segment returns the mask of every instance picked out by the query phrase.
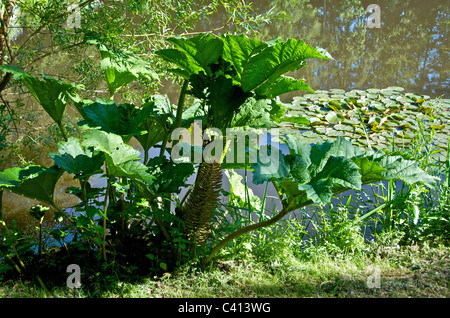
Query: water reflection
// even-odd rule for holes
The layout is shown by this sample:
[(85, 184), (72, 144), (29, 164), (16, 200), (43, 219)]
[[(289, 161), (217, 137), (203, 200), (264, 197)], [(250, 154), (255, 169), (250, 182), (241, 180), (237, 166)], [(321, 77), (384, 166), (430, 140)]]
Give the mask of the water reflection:
[(308, 66), (290, 75), (296, 77), (304, 77), (313, 89), (322, 89), (341, 88), (347, 90), (355, 89), (382, 88), (390, 86), (400, 86), (411, 92), (428, 95), (435, 97), (443, 95), (449, 98), (449, 44), (448, 40), (449, 26), (449, 4), (447, 0), (416, 1), (395, 0), (391, 1), (375, 1), (380, 7), (381, 28), (368, 28), (366, 8), (374, 1), (345, 0), (341, 1), (319, 0), (265, 0), (255, 2), (256, 11), (261, 12), (275, 6), (276, 10), (285, 11), (291, 19), (289, 22), (277, 21), (261, 29), (265, 40), (278, 36), (285, 38), (293, 37), (302, 39), (309, 44), (327, 49), (336, 61), (311, 60)]

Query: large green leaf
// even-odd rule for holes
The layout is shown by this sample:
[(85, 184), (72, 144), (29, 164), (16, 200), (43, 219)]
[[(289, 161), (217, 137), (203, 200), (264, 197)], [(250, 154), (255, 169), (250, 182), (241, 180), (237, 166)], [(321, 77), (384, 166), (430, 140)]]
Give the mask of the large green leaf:
[[(265, 96), (266, 92), (272, 90), (272, 85), (277, 84), (283, 74), (292, 71), (297, 70), (306, 65), (305, 59), (316, 58), (330, 59), (332, 57), (319, 50), (308, 45), (303, 40), (289, 39), (283, 42), (280, 38), (275, 45), (268, 46), (257, 54), (251, 56), (242, 71), (241, 80), (241, 85), (244, 91), (248, 92), (253, 90), (257, 90), (258, 95)], [(283, 91), (279, 86), (278, 91)]]
[(261, 198), (253, 193), (252, 189), (246, 187), (243, 181), (243, 177), (239, 174), (233, 169), (225, 170), (225, 174), (228, 178), (230, 187), (229, 204), (242, 207), (247, 207), (255, 211), (260, 211), (262, 206)]
[(406, 160), (399, 156), (377, 156), (375, 155), (373, 160), (386, 170), (380, 173), (385, 180), (392, 180), (396, 179), (401, 180), (407, 183), (412, 184), (418, 182), (423, 182), (426, 186), (431, 187), (435, 186), (437, 178), (432, 176), (431, 176), (420, 168), (418, 162), (410, 160)]
[(188, 38), (178, 37), (173, 37), (166, 40), (175, 45), (175, 49), (166, 49), (157, 51), (156, 53), (168, 61), (182, 68), (180, 69), (172, 70), (176, 73), (183, 76), (184, 78), (189, 79), (192, 74), (198, 74), (203, 71), (208, 75), (212, 75), (209, 69), (210, 64), (217, 63), (218, 59), (222, 54), (223, 48), (223, 44), (220, 39), (210, 34), (202, 33), (196, 36)]
[(36, 165), (32, 165), (25, 168), (20, 168), (16, 167), (7, 169), (0, 173), (0, 188), (6, 189), (9, 191), (49, 204), (54, 204), (54, 192), (56, 183), (64, 172), (64, 170), (56, 166), (48, 168)]
[(186, 182), (189, 176), (191, 176), (195, 171), (194, 165), (191, 163), (179, 163), (175, 164), (164, 157), (157, 157), (150, 159), (147, 165), (150, 169), (152, 174), (155, 178), (155, 180), (151, 187), (155, 194), (166, 193), (179, 193), (181, 187), (186, 186)]
[[(257, 163), (251, 166), (251, 169), (253, 169), (253, 183), (258, 184), (262, 184), (265, 182), (276, 180), (281, 181), (284, 179), (289, 177), (290, 168), (285, 161), (285, 157), (278, 148), (270, 146), (265, 146), (265, 151), (261, 151), (262, 147), (259, 150), (259, 155), (257, 159)], [(272, 162), (272, 156), (271, 156), (274, 151), (278, 151), (278, 162)]]
[(146, 108), (138, 108), (131, 104), (117, 104), (110, 100), (99, 99), (95, 102), (91, 103), (86, 103), (82, 109), (85, 115), (86, 120), (79, 122), (78, 125), (86, 125), (93, 128), (99, 128), (107, 132), (108, 132), (123, 136), (133, 136), (142, 134), (148, 132), (139, 127), (150, 114), (150, 109)]
[[(158, 143), (163, 141), (165, 137), (169, 132), (170, 126), (175, 121), (175, 116), (172, 111), (172, 106), (167, 96), (158, 95), (154, 95), (143, 104), (140, 119), (144, 119), (139, 124), (138, 128), (147, 132), (143, 134), (135, 135), (135, 138), (139, 141), (145, 152), (148, 152), (151, 147)], [(145, 117), (141, 115), (145, 113)]]
[(71, 174), (75, 174), (77, 178), (85, 178), (91, 175), (102, 172), (101, 167), (105, 159), (103, 153), (99, 153), (95, 154), (92, 148), (83, 149), (78, 139), (72, 137), (71, 136), (67, 142), (62, 142), (58, 144), (58, 153), (49, 153), (56, 165), (62, 168)]
[(22, 81), (31, 93), (55, 122), (61, 123), (65, 108), (70, 99), (77, 96), (76, 91), (85, 87), (83, 86), (64, 82), (42, 74), (43, 81), (34, 76), (25, 72), (17, 67), (7, 65), (5, 66), (0, 66), (0, 69), (6, 72), (13, 73), (14, 79)]
[(242, 83), (242, 75), (247, 66), (251, 57), (259, 53), (268, 46), (268, 44), (260, 40), (253, 38), (247, 38), (244, 34), (240, 35), (232, 35), (226, 34), (220, 37), (223, 41), (224, 45), (223, 51), (224, 53), (223, 55), (224, 59), (231, 63), (234, 67), (236, 71), (236, 80), (238, 83)]
[(260, 87), (262, 88), (255, 90), (257, 94), (262, 96), (265, 98), (273, 98), (280, 95), (290, 92), (295, 91), (308, 91), (314, 93), (314, 91), (310, 88), (308, 84), (306, 84), (304, 79), (295, 79), (290, 77), (282, 76), (274, 81), (269, 85)]
[(100, 52), (102, 60), (100, 66), (105, 72), (106, 80), (111, 97), (122, 87), (140, 78), (149, 80), (150, 81), (159, 81), (159, 77), (148, 62), (129, 53), (108, 47), (104, 44), (97, 41), (92, 40), (88, 42), (91, 43), (96, 44)]
[[(192, 80), (192, 75), (198, 75), (202, 73), (211, 78), (215, 74), (225, 75), (223, 71), (219, 72), (211, 68), (211, 65), (220, 65), (220, 59), (230, 64), (232, 71), (226, 72), (226, 77), (233, 79), (233, 85), (239, 86), (246, 93), (253, 91), (262, 98), (273, 98), (282, 94), (296, 90), (313, 91), (303, 80), (283, 76), (285, 73), (296, 70), (306, 65), (305, 59), (314, 58), (331, 59), (330, 55), (323, 49), (311, 47), (301, 40), (290, 39), (285, 41), (278, 38), (267, 43), (256, 39), (249, 38), (244, 35), (233, 35), (227, 34), (216, 37), (203, 33), (190, 38), (173, 37), (168, 39), (175, 47), (171, 49), (160, 50), (156, 53), (166, 60), (178, 66), (173, 72), (182, 76), (186, 79)], [(216, 87), (212, 87), (209, 91), (214, 91)]]
[(275, 126), (275, 122), (271, 118), (272, 104), (271, 100), (264, 99), (258, 100), (254, 98), (248, 98), (243, 105), (239, 108), (238, 112), (234, 114), (230, 126), (233, 127), (240, 127), (263, 128), (270, 128)]
[(277, 182), (289, 199), (293, 201), (293, 208), (309, 201), (322, 204), (328, 203), (333, 195), (349, 189), (359, 190), (363, 184), (381, 181), (395, 180), (399, 179), (407, 183), (423, 182), (428, 186), (432, 186), (435, 179), (419, 168), (417, 163), (398, 156), (385, 156), (381, 154), (372, 152), (364, 153), (358, 148), (354, 146), (347, 140), (339, 136), (336, 141), (320, 143), (313, 146), (303, 143), (299, 138), (292, 136), (287, 136), (286, 141), (291, 153), (285, 156), (280, 153), (280, 159), (276, 169), (268, 169), (270, 165), (259, 162), (253, 166), (254, 172), (253, 180), (256, 185), (266, 181)]
[(234, 84), (232, 79), (222, 75), (215, 77), (209, 77), (203, 73), (191, 75), (191, 80), (192, 88), (191, 93), (196, 97), (205, 100), (207, 105), (209, 106), (208, 113), (208, 120), (210, 123), (211, 127), (215, 127), (220, 129), (224, 129), (230, 126), (233, 116), (252, 94), (243, 92), (242, 88), (239, 86)]
[[(350, 160), (351, 157), (339, 156), (335, 156), (336, 144), (351, 147), (351, 145), (338, 141), (332, 144), (318, 145), (313, 146), (309, 151), (308, 146), (299, 147), (298, 143), (296, 151), (301, 154), (287, 155), (286, 161), (291, 164), (289, 168), (291, 178), (298, 183), (298, 188), (300, 191), (305, 190), (308, 198), (317, 203), (325, 204), (329, 202), (335, 190), (339, 188), (345, 188), (357, 190), (361, 189), (361, 177), (357, 165)], [(342, 152), (352, 152), (347, 150)]]
[[(234, 78), (246, 92), (255, 90), (258, 95), (264, 98), (272, 98), (291, 91), (302, 90), (313, 92), (311, 88), (302, 80), (281, 76), (285, 73), (297, 69), (307, 64), (302, 61), (308, 58), (318, 57), (319, 58), (330, 58), (328, 55), (307, 45), (302, 41), (298, 42), (292, 41), (288, 44), (284, 45), (281, 39), (276, 39), (268, 43), (255, 39), (248, 38), (244, 35), (226, 35), (220, 36), (224, 43), (224, 54), (223, 58), (231, 63), (234, 67), (237, 73)], [(299, 47), (294, 48), (288, 48), (294, 44)]]
[(85, 138), (81, 144), (85, 147), (91, 147), (104, 153), (106, 158), (107, 170), (108, 175), (118, 177), (128, 177), (141, 180), (152, 184), (153, 175), (152, 177), (148, 172), (148, 168), (140, 162), (140, 152), (132, 147), (124, 143), (121, 136), (99, 130), (92, 130), (81, 134)]

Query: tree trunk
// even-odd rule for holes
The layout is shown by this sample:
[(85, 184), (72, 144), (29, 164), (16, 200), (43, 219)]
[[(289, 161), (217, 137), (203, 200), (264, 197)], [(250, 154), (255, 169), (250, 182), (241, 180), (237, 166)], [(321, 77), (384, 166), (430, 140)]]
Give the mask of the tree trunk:
[[(9, 46), (8, 31), (11, 17), (15, 2), (15, 0), (10, 1), (6, 0), (2, 1), (4, 11), (0, 18), (1, 21), (0, 26), (0, 65), (3, 65), (5, 60), (6, 52)], [(7, 73), (0, 82), (0, 94), (9, 82), (11, 78), (12, 73)]]

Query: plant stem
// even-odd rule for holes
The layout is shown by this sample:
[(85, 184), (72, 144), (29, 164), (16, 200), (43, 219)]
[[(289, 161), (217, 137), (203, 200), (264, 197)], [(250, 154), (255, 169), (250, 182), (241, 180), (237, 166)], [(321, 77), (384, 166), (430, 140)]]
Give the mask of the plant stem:
[(63, 137), (64, 141), (68, 142), (66, 141), (68, 141), (68, 138), (64, 128), (61, 122), (57, 122), (57, 124)]
[(161, 145), (160, 154), (161, 158), (164, 154), (166, 147), (167, 142), (170, 134), (173, 130), (180, 127), (181, 126), (183, 110), (187, 92), (189, 81), (185, 80), (181, 89), (179, 98), (177, 108), (176, 118), (172, 128), (166, 135)]
[[(124, 193), (122, 192), (119, 193), (120, 207), (120, 211), (123, 212), (125, 211), (125, 206)], [(122, 212), (121, 219), (121, 226), (122, 232), (125, 228), (125, 216)], [(123, 178), (121, 177), (119, 177), (119, 183), (121, 183), (123, 182)]]
[(362, 125), (365, 136), (368, 143), (368, 148), (371, 149), (372, 149), (371, 144), (370, 138), (369, 138), (367, 130), (362, 118), (362, 117), (357, 107), (355, 107), (356, 110), (358, 114), (361, 124)]
[[(5, 229), (6, 234), (11, 243), (11, 247), (20, 266), (15, 266), (17, 271), (20, 273), (18, 274), (22, 274), (20, 267), (24, 270), (26, 269), (24, 264), (21, 259), (15, 247), (15, 245), (12, 239), (11, 234), (9, 231), (9, 229), (6, 223), (3, 219), (0, 219), (0, 224), (2, 224)], [(4, 254), (7, 255), (7, 253)]]
[(265, 213), (265, 209), (267, 197), (267, 191), (269, 183), (270, 182), (266, 182), (266, 183), (263, 196), (262, 200), (261, 215)]
[(248, 232), (264, 227), (269, 226), (275, 223), (280, 220), (286, 215), (296, 209), (301, 208), (308, 205), (312, 203), (311, 199), (305, 202), (299, 206), (292, 208), (292, 204), (297, 200), (294, 198), (285, 206), (283, 208), (277, 215), (268, 220), (252, 224), (248, 226), (242, 228), (230, 234), (219, 242), (219, 243), (215, 245), (211, 251), (209, 256), (203, 261), (208, 264), (218, 252), (229, 243), (236, 238)]
[(389, 203), (389, 205), (387, 207), (387, 213), (388, 223), (386, 228), (390, 231), (392, 230), (393, 216), (393, 211), (391, 202), (392, 202), (394, 195), (395, 188), (394, 187), (394, 182), (396, 181), (390, 180), (388, 183), (388, 193), (387, 200)]
[(38, 255), (41, 256), (42, 252), (42, 218), (39, 222), (39, 242), (38, 251)]
[(144, 165), (147, 165), (149, 159), (148, 157), (148, 153), (149, 149), (144, 149)]
[(56, 205), (56, 203), (52, 200), (51, 204), (62, 216), (66, 218), (72, 223), (73, 223), (73, 219), (64, 212), (60, 207)]
[(391, 202), (386, 202), (381, 205), (373, 209), (365, 214), (361, 217), (357, 218), (357, 221), (355, 222), (359, 222), (362, 221), (367, 218), (379, 211), (387, 207), (390, 203)]
[(103, 260), (105, 261), (107, 260), (106, 255), (106, 231), (107, 215), (108, 199), (110, 191), (110, 180), (108, 175), (107, 180), (107, 187), (105, 195), (104, 207), (103, 224), (103, 231), (102, 246), (102, 250)]
[(189, 82), (188, 80), (185, 80), (181, 89), (177, 107), (177, 110), (176, 117), (174, 125), (174, 129), (181, 127), (183, 109), (184, 107), (187, 90)]
[(0, 190), (0, 220), (4, 219), (3, 218), (2, 209), (2, 204), (3, 190)]

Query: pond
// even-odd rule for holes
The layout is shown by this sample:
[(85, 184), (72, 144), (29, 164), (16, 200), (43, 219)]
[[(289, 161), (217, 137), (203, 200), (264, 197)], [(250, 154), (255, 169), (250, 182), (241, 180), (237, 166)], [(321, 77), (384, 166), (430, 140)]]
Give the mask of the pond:
[[(317, 60), (310, 61), (307, 67), (287, 75), (297, 78), (305, 78), (307, 83), (315, 90), (341, 89), (348, 91), (355, 89), (384, 88), (391, 86), (403, 87), (408, 92), (435, 97), (450, 98), (449, 89), (449, 8), (447, 0), (412, 1), (397, 0), (377, 2), (380, 27), (369, 27), (368, 16), (375, 13), (365, 11), (373, 1), (346, 0), (342, 1), (318, 0), (258, 0), (253, 3), (254, 12), (261, 13), (271, 10), (286, 13), (290, 20), (278, 20), (262, 27), (261, 32), (264, 41), (278, 36), (284, 38), (299, 38), (311, 45), (325, 48), (335, 59), (331, 61)], [(3, 199), (4, 213), (7, 218), (16, 218), (26, 224), (31, 220), (27, 215), (28, 207), (36, 203), (6, 192)], [(75, 203), (71, 196), (63, 193), (63, 188), (71, 186), (69, 178), (61, 178), (61, 192), (56, 197), (56, 202), (68, 206)], [(168, 95), (175, 105), (179, 88), (167, 83), (161, 93)], [(224, 16), (219, 13), (210, 19), (212, 27), (224, 25)], [(303, 92), (289, 93), (282, 97), (282, 102), (292, 102), (294, 96), (302, 95)], [(211, 24), (199, 24), (197, 31), (210, 30)], [(262, 195), (263, 187), (254, 187), (256, 194)], [(30, 112), (36, 106), (30, 103)], [(51, 164), (50, 161), (39, 164)]]

